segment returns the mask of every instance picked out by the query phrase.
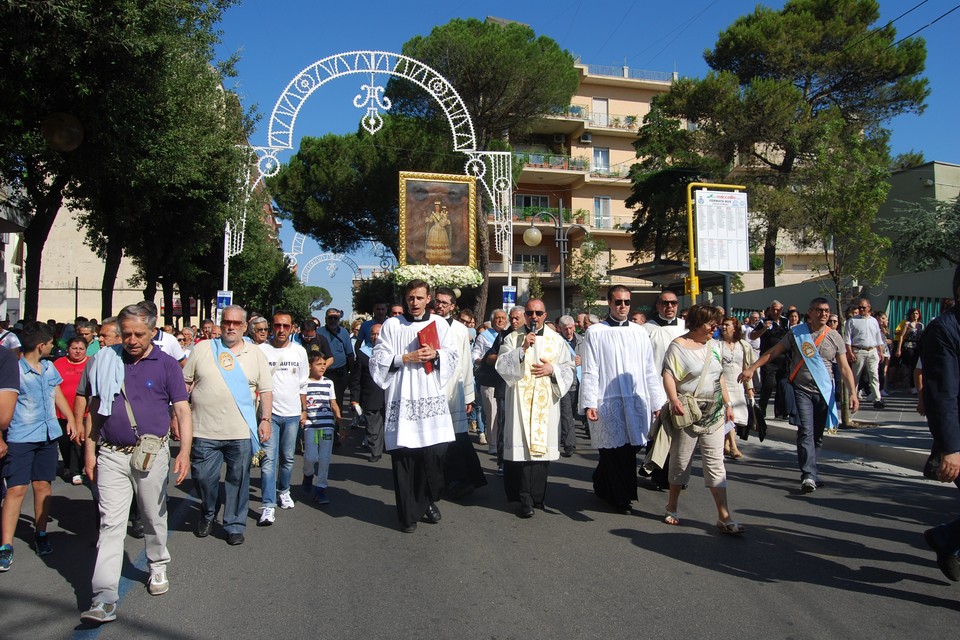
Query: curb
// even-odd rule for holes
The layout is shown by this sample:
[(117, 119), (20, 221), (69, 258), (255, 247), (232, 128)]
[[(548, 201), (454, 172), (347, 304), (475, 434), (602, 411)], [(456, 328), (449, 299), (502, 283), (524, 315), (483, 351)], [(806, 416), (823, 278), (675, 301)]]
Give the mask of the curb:
[[(825, 435), (821, 449), (833, 452), (842, 453), (862, 458), (890, 464), (906, 468), (920, 473), (929, 455), (929, 451), (880, 445), (858, 439), (853, 431), (841, 431), (836, 435)], [(767, 438), (786, 443), (795, 444), (797, 430), (794, 426), (779, 421), (767, 420)]]

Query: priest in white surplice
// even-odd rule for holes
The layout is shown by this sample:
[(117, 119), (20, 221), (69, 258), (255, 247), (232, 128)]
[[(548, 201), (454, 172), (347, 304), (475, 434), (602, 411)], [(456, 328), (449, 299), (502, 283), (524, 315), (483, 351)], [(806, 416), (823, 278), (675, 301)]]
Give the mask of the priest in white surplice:
[(646, 441), (653, 416), (666, 401), (660, 373), (655, 365), (650, 336), (641, 326), (628, 321), (631, 301), (630, 290), (620, 284), (610, 288), (607, 295), (609, 314), (605, 320), (588, 328), (583, 351), (580, 408), (590, 422), (590, 436), (599, 453), (599, 463), (592, 476), (595, 494), (621, 512), (630, 514), (632, 501), (637, 499), (636, 452)]
[(504, 437), (504, 484), (508, 500), (521, 503), (519, 515), (525, 518), (533, 517), (535, 507), (543, 508), (548, 474), (549, 461), (559, 459), (560, 400), (572, 384), (575, 374), (574, 361), (563, 337), (545, 325), (546, 313), (542, 300), (530, 299), (525, 306), (526, 326), (505, 337), (496, 362), (496, 370), (506, 382)]
[(445, 387), (456, 440), (448, 445), (444, 467), (444, 472), (447, 496), (454, 499), (460, 498), (487, 484), (479, 458), (468, 435), (468, 414), (472, 412), (476, 397), (470, 340), (467, 327), (453, 318), (456, 302), (456, 294), (451, 288), (437, 287), (433, 295), (435, 313), (450, 327), (451, 339), (459, 354), (456, 374)]
[[(374, 382), (384, 389), (386, 410), (384, 430), (385, 448), (391, 455), (398, 517), (405, 532), (414, 532), (419, 520), (437, 524), (441, 518), (435, 503), (440, 497), (444, 484), (442, 463), (447, 444), (455, 438), (445, 387), (456, 373), (459, 356), (447, 323), (427, 310), (430, 299), (428, 283), (415, 279), (404, 286), (404, 295), (407, 311), (404, 315), (389, 318), (384, 322), (370, 361), (371, 374)], [(419, 345), (418, 332), (434, 323), (441, 348)], [(433, 366), (428, 374), (425, 364)]]

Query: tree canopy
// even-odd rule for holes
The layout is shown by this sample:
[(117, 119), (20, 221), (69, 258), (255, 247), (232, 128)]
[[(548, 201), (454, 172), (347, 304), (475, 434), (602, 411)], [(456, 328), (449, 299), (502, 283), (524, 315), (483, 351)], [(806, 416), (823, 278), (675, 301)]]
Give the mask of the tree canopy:
[(901, 201), (896, 209), (897, 216), (882, 223), (882, 228), (895, 237), (892, 247), (892, 254), (897, 258), (899, 267), (906, 272), (928, 271), (942, 268), (944, 263), (954, 266), (960, 264), (960, 198), (952, 200), (942, 200), (928, 199), (921, 202), (910, 203)]
[(774, 286), (776, 245), (779, 232), (797, 218), (796, 199), (789, 196), (797, 168), (812, 160), (836, 117), (864, 131), (876, 129), (892, 117), (907, 112), (921, 112), (930, 87), (922, 76), (926, 56), (924, 39), (916, 37), (896, 40), (896, 29), (890, 24), (873, 27), (880, 14), (875, 0), (789, 0), (780, 11), (760, 6), (721, 33), (713, 50), (705, 51), (705, 58), (712, 70), (704, 79), (681, 79), (660, 102), (665, 113), (694, 125), (691, 137), (694, 149), (737, 170), (732, 178), (763, 189), (751, 189), (751, 209), (761, 215), (764, 238), (764, 286)]

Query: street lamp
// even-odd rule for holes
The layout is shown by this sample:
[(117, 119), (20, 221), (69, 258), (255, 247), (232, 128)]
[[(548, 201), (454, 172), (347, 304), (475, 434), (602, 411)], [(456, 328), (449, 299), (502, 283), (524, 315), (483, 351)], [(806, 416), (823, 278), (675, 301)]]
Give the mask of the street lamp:
[(530, 225), (524, 232), (522, 237), (524, 242), (527, 246), (538, 246), (542, 240), (542, 232), (534, 226), (534, 218), (550, 217), (554, 225), (555, 237), (555, 243), (559, 250), (560, 260), (559, 268), (561, 313), (566, 313), (565, 296), (565, 262), (569, 251), (568, 242), (569, 232), (574, 229), (581, 229), (585, 235), (589, 234), (588, 229), (581, 224), (574, 224), (568, 227), (563, 227), (559, 217), (547, 211), (541, 211), (531, 215)]

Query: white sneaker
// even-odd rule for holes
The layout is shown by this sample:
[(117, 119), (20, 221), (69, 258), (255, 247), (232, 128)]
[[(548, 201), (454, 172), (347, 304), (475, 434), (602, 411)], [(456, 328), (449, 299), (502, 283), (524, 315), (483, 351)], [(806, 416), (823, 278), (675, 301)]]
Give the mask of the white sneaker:
[(152, 595), (156, 596), (164, 594), (169, 590), (169, 582), (167, 578), (165, 570), (161, 570), (152, 574), (148, 583), (148, 592)]
[(801, 491), (806, 494), (816, 491), (817, 487), (816, 483), (812, 478), (807, 478), (802, 481), (801, 486)]
[(81, 614), (80, 620), (87, 623), (98, 624), (116, 620), (116, 614), (117, 604), (108, 604), (100, 602), (93, 602), (90, 609)]
[(278, 497), (280, 506), (283, 509), (290, 509), (294, 508), (295, 504), (291, 496), (289, 491), (279, 493)]
[(261, 516), (259, 522), (259, 526), (267, 526), (272, 525), (275, 521), (275, 507), (263, 507), (262, 509)]

